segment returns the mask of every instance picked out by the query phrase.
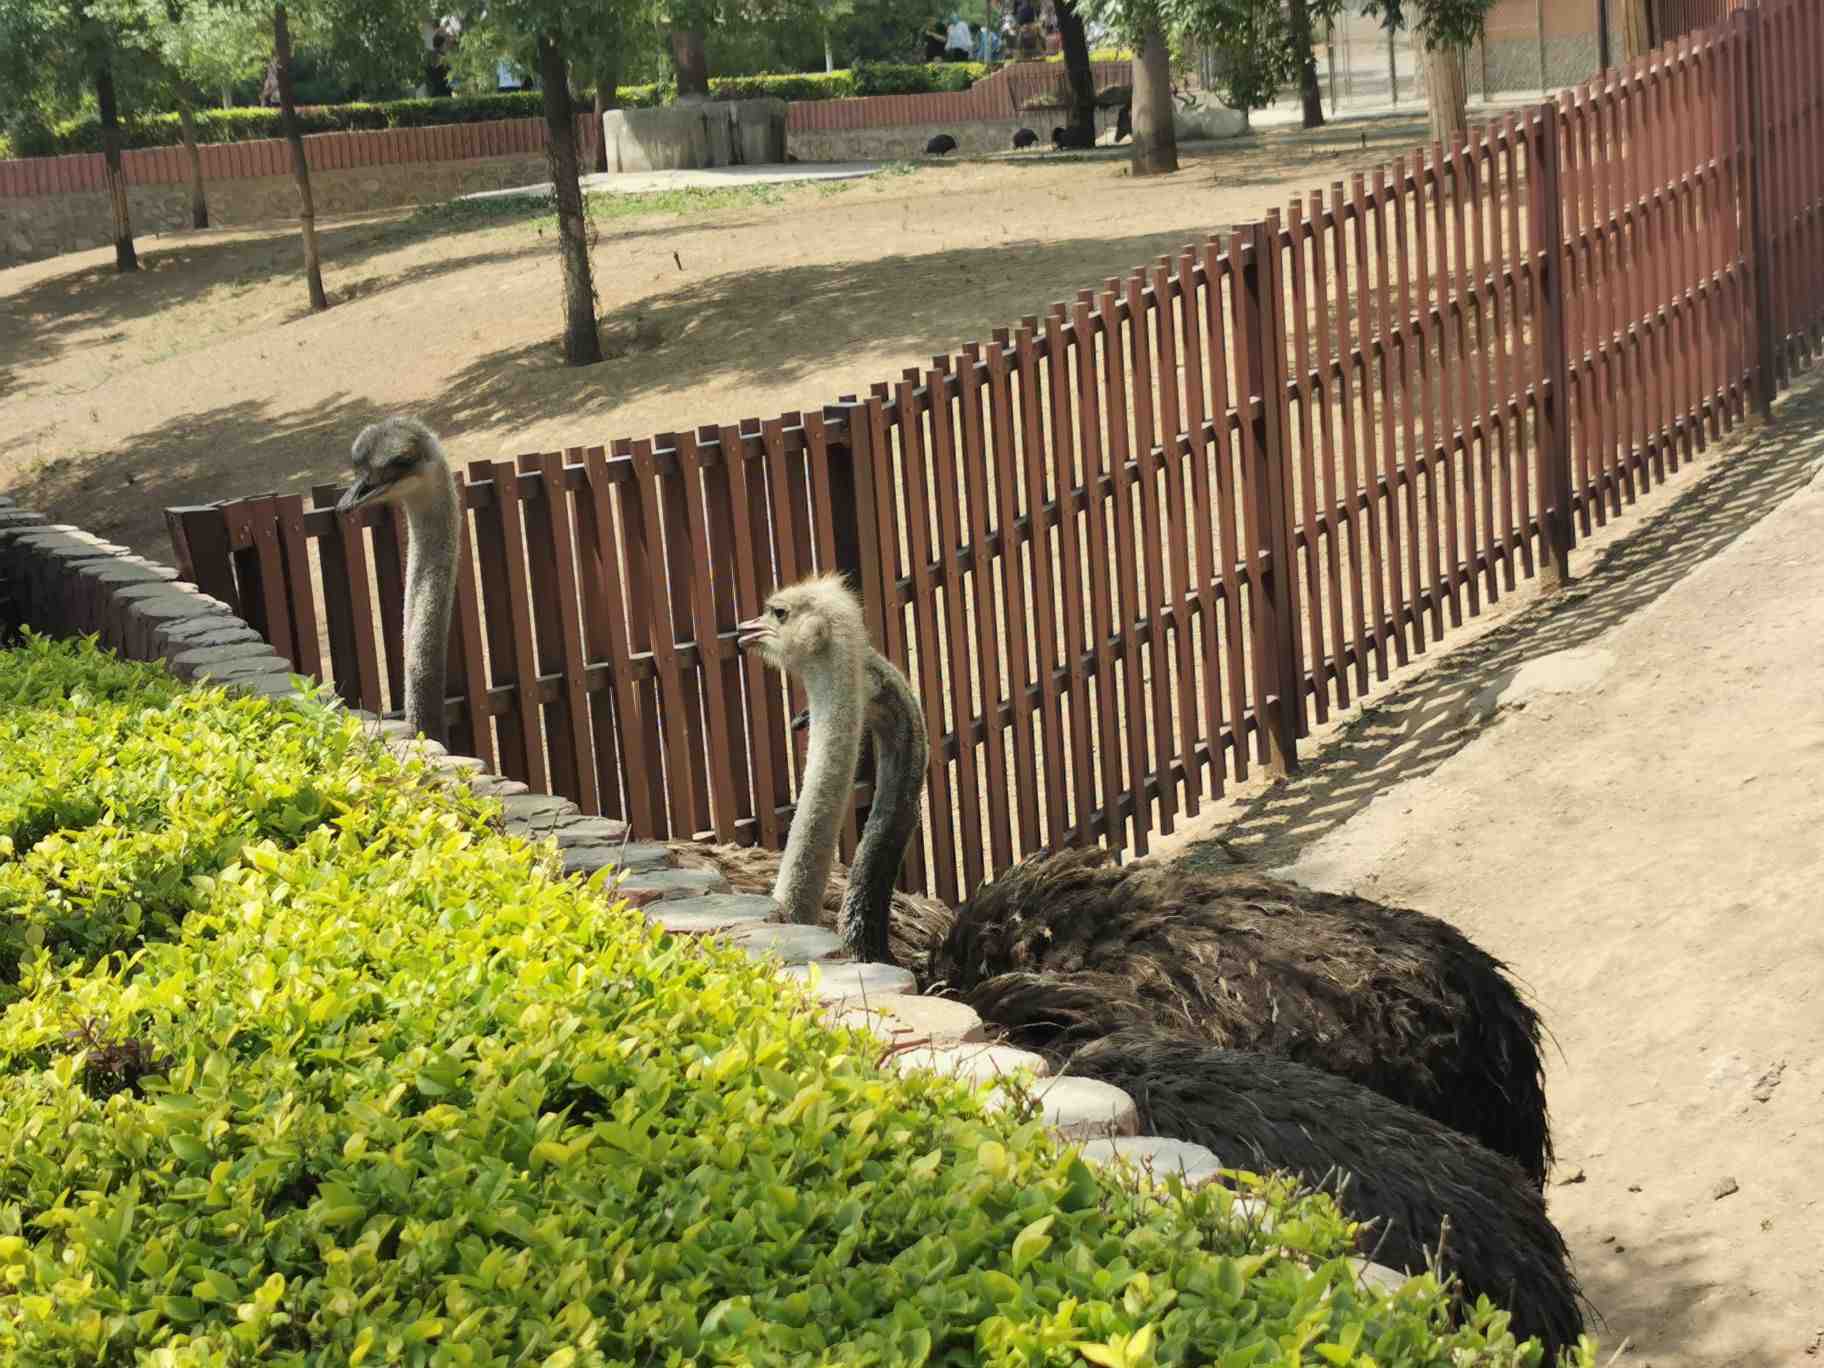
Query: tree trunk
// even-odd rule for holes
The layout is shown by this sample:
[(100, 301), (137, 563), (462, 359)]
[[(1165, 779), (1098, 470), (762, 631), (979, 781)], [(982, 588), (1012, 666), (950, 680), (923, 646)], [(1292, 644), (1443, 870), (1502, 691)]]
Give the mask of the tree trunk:
[(186, 90), (179, 96), (178, 111), (183, 141), (190, 166), (193, 228), (202, 229), (209, 227), (208, 208), (200, 152), (197, 144), (193, 105), (190, 91)]
[(574, 135), (574, 113), (569, 88), (567, 63), (562, 50), (549, 34), (541, 34), (537, 41), (547, 140), (547, 155), (557, 206), (564, 291), (565, 329), (564, 348), (567, 365), (588, 365), (602, 360), (596, 316), (586, 219)]
[(1295, 51), (1300, 54), (1299, 77), (1302, 107), (1302, 126), (1309, 130), (1325, 125), (1322, 96), (1314, 50), (1314, 37), (1308, 0), (1288, 0), (1288, 15), (1291, 40)]
[(304, 263), (311, 306), (316, 311), (327, 310), (329, 303), (322, 281), (309, 168), (297, 116), (291, 68), (292, 48), (285, 4), (281, 0), (273, 9), (274, 41), (274, 69), (281, 111), (282, 127), (292, 152), (294, 175), (298, 186)]
[(1179, 169), (1170, 78), (1170, 56), (1164, 34), (1156, 18), (1142, 29), (1138, 54), (1133, 64), (1133, 174), (1137, 176), (1172, 173)]
[(670, 49), (676, 77), (678, 103), (699, 103), (709, 100), (707, 56), (703, 31), (695, 29), (676, 29), (670, 33)]
[(122, 141), (110, 59), (104, 56), (96, 70), (95, 79), (99, 118), (111, 203), (115, 239), (117, 271), (124, 273), (139, 270), (139, 265), (133, 238), (122, 158)]
[(1057, 0), (1056, 15), (1068, 85), (1069, 128), (1081, 130), (1087, 135), (1079, 145), (1089, 145), (1094, 143), (1096, 98), (1094, 75), (1091, 67), (1084, 23), (1072, 0)]
[(1651, 25), (1648, 10), (1648, 0), (1619, 0), (1622, 9), (1621, 24), (1623, 39), (1622, 60), (1629, 62), (1649, 52), (1652, 47)]
[(1467, 48), (1439, 47), (1425, 51), (1422, 38), (1414, 33), (1415, 53), (1425, 70), (1431, 139), (1450, 148), (1467, 134)]
[(824, 55), (826, 64), (825, 69), (826, 75), (834, 72), (835, 68), (829, 28), (826, 27), (823, 34)]

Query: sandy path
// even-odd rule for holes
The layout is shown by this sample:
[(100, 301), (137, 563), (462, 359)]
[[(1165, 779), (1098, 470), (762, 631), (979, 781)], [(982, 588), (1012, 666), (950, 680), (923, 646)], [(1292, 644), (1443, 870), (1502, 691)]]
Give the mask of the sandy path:
[(1815, 1177), (1824, 1110), (1824, 696), (1824, 388), (1786, 402), (1768, 439), (1702, 465), (1682, 496), (1584, 560), (1578, 584), (1561, 600), (1514, 614), (1385, 697), (1332, 740), (1293, 781), (1237, 801), (1205, 821), (1312, 886), (1350, 890), (1446, 916), (1514, 968), (1536, 995), (1555, 1040), (1548, 1077), (1559, 1153), (1549, 1199), (1590, 1297), (1608, 1321), (1600, 1333), (1607, 1349), (1632, 1342), (1622, 1364), (1783, 1366), (1817, 1362), (1824, 1325), (1824, 1194)]

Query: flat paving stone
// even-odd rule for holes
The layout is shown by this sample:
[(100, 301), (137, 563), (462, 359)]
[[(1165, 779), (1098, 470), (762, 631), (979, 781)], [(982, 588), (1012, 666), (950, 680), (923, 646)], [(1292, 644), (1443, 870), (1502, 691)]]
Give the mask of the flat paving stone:
[(1138, 1129), (1137, 1107), (1125, 1091), (1101, 1081), (1069, 1075), (1061, 1075), (1036, 1082), (1033, 1092), (1041, 1107), (1044, 1124), (1065, 1141), (1137, 1134)]
[(858, 1002), (845, 1002), (825, 1013), (831, 1024), (869, 1030), (891, 1043), (922, 1039), (938, 1045), (985, 1041), (987, 1029), (978, 1013), (966, 1005), (951, 999), (908, 994), (895, 994), (869, 1000), (865, 1005)]
[(726, 892), (726, 881), (719, 871), (664, 869), (648, 873), (631, 875), (621, 881), (615, 894), (637, 907), (673, 899), (692, 898), (703, 894)]
[(1410, 1275), (1390, 1267), (1352, 1256), (1349, 1263), (1355, 1270), (1358, 1281), (1395, 1293), (1410, 1280)]
[(555, 833), (559, 847), (590, 845), (619, 845), (628, 835), (627, 823), (614, 819), (601, 817), (579, 816), (559, 824)]
[[(871, 962), (834, 964), (818, 963), (819, 981), (813, 993), (819, 1001), (828, 1003), (850, 1000), (871, 1000), (879, 996), (912, 993), (916, 988), (916, 982), (910, 971), (893, 966)], [(813, 965), (786, 965), (782, 971), (787, 976), (806, 981)]]
[(785, 964), (804, 964), (843, 956), (845, 949), (843, 941), (834, 933), (818, 926), (769, 923), (739, 928), (728, 933), (729, 942), (740, 947), (757, 960), (776, 954)]
[(1140, 1171), (1161, 1179), (1176, 1172), (1188, 1186), (1200, 1186), (1217, 1178), (1221, 1167), (1218, 1156), (1208, 1148), (1191, 1142), (1159, 1136), (1117, 1136), (1096, 1138), (1085, 1142), (1081, 1152), (1086, 1162), (1103, 1165), (1124, 1161)]
[(765, 895), (720, 893), (659, 903), (646, 915), (669, 933), (692, 935), (714, 934), (764, 924), (777, 913), (777, 904)]
[(891, 1057), (892, 1066), (903, 1072), (921, 1069), (984, 1083), (1025, 1071), (1042, 1078), (1050, 1071), (1043, 1056), (1010, 1046), (984, 1043), (970, 1043), (922, 1047), (901, 1051)]
[(612, 865), (630, 874), (658, 871), (669, 867), (670, 849), (662, 843), (645, 843), (613, 844), (560, 847), (565, 874), (592, 873), (606, 866)]

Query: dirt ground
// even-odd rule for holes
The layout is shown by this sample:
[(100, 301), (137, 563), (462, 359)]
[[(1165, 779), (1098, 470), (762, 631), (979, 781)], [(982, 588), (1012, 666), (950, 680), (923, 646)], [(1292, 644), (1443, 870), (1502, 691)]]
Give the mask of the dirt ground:
[(392, 411), (414, 411), (444, 434), (456, 460), (495, 457), (813, 408), (917, 365), (1193, 241), (1414, 147), (1424, 135), (1418, 118), (1374, 118), (1308, 134), (1284, 129), (1187, 153), (1179, 174), (1137, 183), (1121, 161), (1030, 160), (929, 166), (858, 181), (625, 205), (601, 216), (594, 264), (606, 332), (641, 339), (621, 356), (579, 371), (563, 367), (556, 348), (561, 290), (550, 224), (537, 216), (386, 214), (325, 222), (321, 234), (331, 311), (307, 314), (295, 228), (192, 233), (140, 240), (144, 272), (118, 277), (108, 248), (0, 272), (0, 488), (151, 555), (169, 557), (163, 506), (308, 487), (341, 476), (349, 441), (362, 424)]
[(1161, 854), (1213, 859), (1212, 833), (1309, 886), (1357, 892), (1448, 918), (1513, 969), (1535, 997), (1552, 1035), (1547, 1078), (1559, 1155), (1548, 1198), (1594, 1307), (1605, 1354), (1627, 1343), (1621, 1366), (1789, 1368), (1824, 1356), (1824, 1195), (1816, 1178), (1824, 1130), (1824, 898), (1824, 698), (1824, 386), (1783, 403), (1773, 432), (1688, 469), (1678, 485), (1577, 553), (1573, 588), (1510, 613), (1424, 665), (1307, 750), (1301, 775), (1235, 795), (1173, 838)]

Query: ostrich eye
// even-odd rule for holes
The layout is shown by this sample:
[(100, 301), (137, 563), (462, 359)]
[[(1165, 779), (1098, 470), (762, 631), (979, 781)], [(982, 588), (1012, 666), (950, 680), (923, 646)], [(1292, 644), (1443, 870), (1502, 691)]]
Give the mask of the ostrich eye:
[(770, 610), (773, 618), (778, 621), (783, 622), (789, 614), (783, 606), (774, 605)]

